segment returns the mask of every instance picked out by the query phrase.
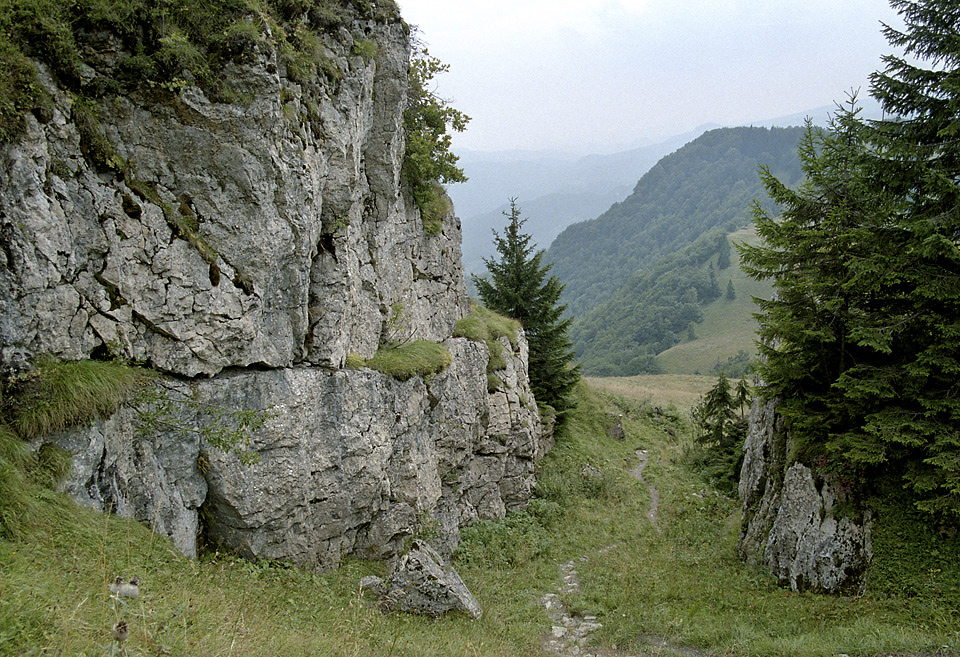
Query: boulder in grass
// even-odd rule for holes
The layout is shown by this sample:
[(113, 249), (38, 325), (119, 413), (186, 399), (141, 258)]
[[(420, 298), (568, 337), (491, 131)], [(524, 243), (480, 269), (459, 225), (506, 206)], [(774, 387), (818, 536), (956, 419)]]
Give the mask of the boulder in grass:
[(478, 603), (455, 570), (444, 562), (437, 552), (423, 541), (415, 540), (410, 549), (399, 561), (386, 583), (386, 594), (380, 599), (385, 609), (436, 616), (452, 611), (459, 611), (478, 619), (482, 612)]

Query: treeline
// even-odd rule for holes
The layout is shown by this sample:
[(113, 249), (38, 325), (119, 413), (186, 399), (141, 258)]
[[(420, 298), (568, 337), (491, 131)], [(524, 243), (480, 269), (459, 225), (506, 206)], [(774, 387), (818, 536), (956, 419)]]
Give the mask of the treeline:
[(584, 373), (597, 376), (627, 376), (660, 371), (654, 356), (686, 339), (693, 339), (696, 324), (702, 320), (704, 305), (718, 299), (723, 292), (718, 280), (720, 267), (730, 265), (730, 246), (724, 230), (717, 229), (702, 236), (686, 248), (663, 258), (650, 270), (635, 275), (606, 301), (593, 311), (575, 321), (570, 334)]
[(610, 298), (639, 271), (654, 266), (660, 258), (677, 252), (712, 230), (721, 229), (727, 232), (750, 223), (750, 204), (754, 198), (767, 198), (757, 175), (757, 167), (763, 163), (790, 185), (799, 181), (801, 173), (795, 150), (803, 128), (743, 128), (714, 129), (662, 159), (642, 177), (629, 197), (595, 219), (570, 226), (561, 233), (546, 252), (545, 261), (553, 264), (553, 273), (566, 284), (562, 299), (573, 316), (583, 315)]

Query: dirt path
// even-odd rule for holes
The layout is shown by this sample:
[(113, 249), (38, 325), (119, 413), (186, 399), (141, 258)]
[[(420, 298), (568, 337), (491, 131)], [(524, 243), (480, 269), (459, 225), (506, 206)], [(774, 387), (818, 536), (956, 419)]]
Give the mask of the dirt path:
[[(650, 506), (645, 515), (657, 531), (661, 532), (658, 522), (659, 493), (653, 485), (648, 484), (651, 499)], [(635, 453), (639, 460), (638, 465), (633, 469), (632, 474), (638, 480), (643, 481), (643, 472), (649, 459), (649, 455), (647, 450), (636, 450)]]
[[(586, 647), (590, 639), (603, 626), (595, 616), (571, 614), (562, 597), (575, 593), (579, 590), (578, 563), (589, 561), (586, 555), (562, 564), (560, 588), (556, 591), (542, 596), (541, 603), (552, 623), (551, 632), (544, 639), (544, 648), (562, 657), (648, 657), (654, 655), (680, 655), (692, 657), (708, 657), (702, 653), (670, 644), (661, 637), (653, 636), (643, 637), (643, 643), (649, 648), (641, 653), (627, 653), (614, 649)], [(655, 487), (648, 484), (652, 503), (644, 515), (659, 532), (658, 515), (659, 493)], [(648, 450), (635, 450), (639, 463), (630, 473), (639, 480), (643, 482), (643, 472), (649, 460)], [(601, 553), (611, 549), (606, 547)]]

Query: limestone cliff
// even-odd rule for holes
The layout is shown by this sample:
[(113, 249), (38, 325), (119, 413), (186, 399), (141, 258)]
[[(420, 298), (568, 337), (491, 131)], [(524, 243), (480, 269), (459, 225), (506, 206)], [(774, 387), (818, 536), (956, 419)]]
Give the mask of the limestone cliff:
[(756, 400), (751, 411), (739, 489), (743, 509), (738, 548), (741, 557), (748, 563), (765, 567), (777, 577), (782, 584), (796, 591), (811, 590), (830, 592), (862, 592), (866, 583), (865, 576), (872, 555), (870, 538), (871, 520), (869, 511), (853, 517), (850, 507), (841, 512), (844, 494), (837, 482), (815, 474), (809, 467), (793, 459), (790, 437), (776, 411), (776, 402)]
[[(79, 500), (144, 520), (171, 536), (183, 553), (194, 554), (201, 514), (209, 537), (248, 554), (332, 566), (347, 552), (389, 558), (409, 535), (439, 526), (441, 545), (455, 545), (459, 523), (477, 517), (496, 517), (529, 498), (535, 461), (548, 445), (526, 376), (526, 345), (504, 342), (507, 365), (490, 385), (485, 344), (452, 337), (455, 322), (469, 311), (460, 258), (460, 224), (451, 209), (437, 234), (427, 230), (401, 179), (410, 36), (403, 22), (355, 21), (350, 29), (377, 46), (376, 57), (353, 56), (349, 38), (327, 40), (325, 48), (341, 76), (336, 83), (307, 88), (290, 80), (282, 56), (262, 42), (248, 62), (230, 64), (226, 73), (242, 102), (218, 103), (193, 84), (163, 95), (146, 91), (103, 98), (85, 109), (39, 64), (40, 80), (54, 102), (43, 116), (27, 115), (25, 135), (0, 149), (0, 364), (8, 368), (45, 353), (68, 360), (111, 355), (134, 359), (175, 377), (168, 388), (212, 407), (273, 410), (251, 446), (261, 459), (249, 468), (183, 432), (156, 430), (140, 436), (134, 411), (127, 408), (110, 419), (46, 439), (68, 447), (76, 455), (74, 471), (64, 486)], [(398, 330), (404, 339), (444, 342), (454, 361), (442, 374), (400, 382), (370, 370), (344, 369), (348, 353), (367, 359)], [(86, 112), (99, 118), (93, 129), (114, 151), (106, 168), (90, 157), (90, 126), (79, 120)], [(175, 410), (180, 425), (205, 421), (194, 407)], [(119, 45), (106, 41), (101, 60), (119, 57)]]

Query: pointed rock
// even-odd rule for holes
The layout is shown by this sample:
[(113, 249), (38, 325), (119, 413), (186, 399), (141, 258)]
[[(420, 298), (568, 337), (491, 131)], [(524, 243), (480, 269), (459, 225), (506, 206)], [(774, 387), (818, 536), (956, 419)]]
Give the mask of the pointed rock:
[(437, 552), (423, 541), (414, 540), (410, 550), (400, 560), (387, 582), (388, 591), (384, 599), (384, 604), (388, 609), (437, 616), (450, 611), (461, 611), (474, 618), (479, 618), (482, 612), (478, 603), (455, 570), (444, 562)]

